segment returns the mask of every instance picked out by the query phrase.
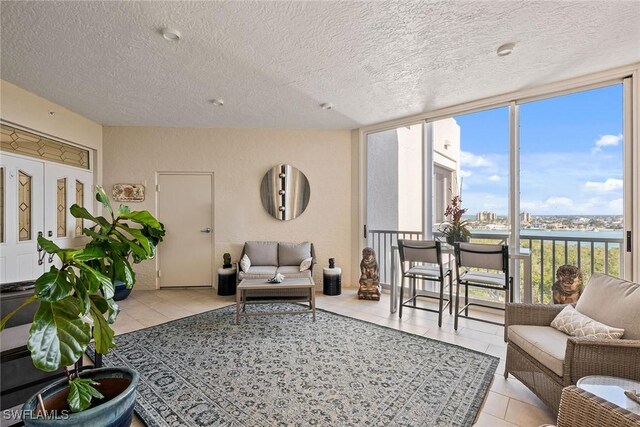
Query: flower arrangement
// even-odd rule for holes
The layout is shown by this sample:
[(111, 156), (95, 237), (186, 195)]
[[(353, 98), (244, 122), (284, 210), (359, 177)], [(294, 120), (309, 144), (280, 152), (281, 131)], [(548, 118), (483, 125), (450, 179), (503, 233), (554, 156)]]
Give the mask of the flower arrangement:
[(451, 200), (451, 204), (447, 206), (444, 214), (451, 221), (442, 223), (439, 230), (441, 232), (446, 236), (447, 242), (451, 244), (457, 241), (469, 241), (470, 233), (467, 227), (469, 221), (465, 220), (462, 220), (462, 215), (468, 210), (461, 207), (462, 201), (460, 196), (456, 196)]

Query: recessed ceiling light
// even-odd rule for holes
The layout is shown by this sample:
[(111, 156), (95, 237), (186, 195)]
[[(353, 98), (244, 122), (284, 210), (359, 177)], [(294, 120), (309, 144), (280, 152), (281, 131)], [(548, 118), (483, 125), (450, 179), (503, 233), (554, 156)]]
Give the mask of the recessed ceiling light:
[(211, 103), (214, 105), (219, 107), (224, 105), (224, 101), (223, 99), (219, 99), (215, 98), (217, 99), (211, 99), (210, 102)]
[(323, 103), (319, 106), (324, 110), (329, 110), (333, 109), (333, 105), (330, 103)]
[(507, 43), (500, 46), (497, 50), (497, 55), (501, 57), (506, 56), (512, 53), (514, 49), (515, 45), (515, 43), (510, 42), (512, 43)]
[(169, 41), (176, 41), (180, 40), (181, 36), (180, 32), (176, 30), (170, 29), (164, 29), (163, 31), (162, 29), (162, 34), (163, 38)]

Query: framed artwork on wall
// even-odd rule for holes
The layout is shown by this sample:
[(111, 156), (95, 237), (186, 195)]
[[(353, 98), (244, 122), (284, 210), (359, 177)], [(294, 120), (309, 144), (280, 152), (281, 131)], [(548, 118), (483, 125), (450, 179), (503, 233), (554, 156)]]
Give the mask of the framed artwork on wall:
[(141, 202), (145, 200), (145, 189), (144, 185), (140, 184), (113, 184), (112, 194), (115, 201), (128, 202)]

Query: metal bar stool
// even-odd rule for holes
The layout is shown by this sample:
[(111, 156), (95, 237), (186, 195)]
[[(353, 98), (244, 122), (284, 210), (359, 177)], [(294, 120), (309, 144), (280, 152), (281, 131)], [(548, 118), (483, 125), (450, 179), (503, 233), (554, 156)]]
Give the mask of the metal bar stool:
[[(501, 323), (468, 315), (469, 306), (477, 306), (505, 311), (504, 307), (497, 307), (485, 304), (469, 302), (469, 287), (476, 287), (505, 292), (505, 302), (513, 302), (513, 278), (509, 276), (509, 254), (507, 245), (496, 245), (464, 243), (455, 243), (456, 271), (457, 282), (456, 305), (456, 310), (454, 322), (454, 330), (458, 329), (458, 318), (461, 317), (497, 325), (504, 327), (506, 323)], [(459, 309), (460, 286), (464, 286), (465, 294), (465, 306)], [(496, 270), (495, 272), (471, 271), (470, 268)], [(507, 340), (507, 332), (505, 328), (504, 335), (505, 343)], [(460, 274), (460, 268), (465, 268), (464, 272)]]
[[(444, 269), (442, 261), (441, 242), (430, 240), (398, 240), (398, 245), (401, 264), (402, 280), (401, 279), (399, 318), (402, 318), (403, 307), (413, 308), (438, 313), (438, 326), (442, 326), (442, 313), (447, 306), (449, 307), (449, 313), (452, 314), (452, 294), (453, 290), (452, 281), (452, 272), (450, 268)], [(416, 293), (415, 279), (437, 282), (439, 283), (439, 297)], [(416, 301), (419, 297), (435, 299), (439, 300), (439, 306), (438, 310), (416, 306)], [(411, 289), (412, 297), (404, 301), (404, 278), (413, 279)], [(449, 276), (449, 298), (445, 300), (444, 296), (445, 278)], [(407, 270), (405, 264), (406, 262), (411, 263), (420, 263), (422, 264), (411, 266)]]

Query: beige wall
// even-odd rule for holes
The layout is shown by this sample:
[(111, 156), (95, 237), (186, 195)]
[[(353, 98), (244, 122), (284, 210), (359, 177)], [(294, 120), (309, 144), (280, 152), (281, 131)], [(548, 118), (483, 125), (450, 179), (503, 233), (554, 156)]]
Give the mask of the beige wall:
[[(238, 262), (244, 240), (258, 240), (311, 241), (315, 245), (318, 261), (314, 279), (320, 288), (322, 281), (322, 267), (327, 265), (329, 257), (335, 257), (337, 264), (343, 268), (343, 285), (350, 285), (352, 253), (352, 215), (357, 206), (352, 206), (352, 141), (350, 131), (286, 130), (253, 129), (115, 127), (104, 127), (104, 185), (108, 192), (114, 183), (144, 183), (147, 189), (147, 198), (143, 203), (129, 203), (132, 209), (146, 209), (156, 214), (156, 171), (214, 171), (214, 196), (215, 267), (221, 266), (223, 252), (231, 252), (233, 262)], [(311, 196), (307, 209), (299, 218), (286, 222), (278, 221), (267, 214), (261, 204), (259, 190), (261, 179), (268, 169), (280, 163), (289, 163), (304, 172), (310, 182)], [(155, 263), (151, 261), (136, 266), (139, 290), (155, 288)]]
[[(46, 99), (36, 95), (4, 80), (0, 80), (0, 118), (5, 121), (60, 139), (66, 140), (94, 150), (94, 169), (97, 182), (101, 181), (102, 149), (102, 126), (84, 117)], [(48, 113), (54, 111), (54, 116)]]

